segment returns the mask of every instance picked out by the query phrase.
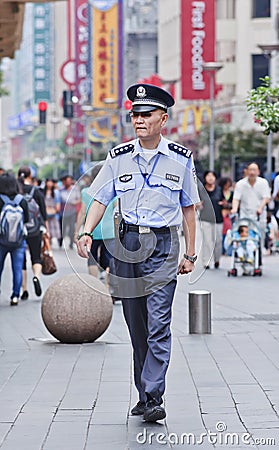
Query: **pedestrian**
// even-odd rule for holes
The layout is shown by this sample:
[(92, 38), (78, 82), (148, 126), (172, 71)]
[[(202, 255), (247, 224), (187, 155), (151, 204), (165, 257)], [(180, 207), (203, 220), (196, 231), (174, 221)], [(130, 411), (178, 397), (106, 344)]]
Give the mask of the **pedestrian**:
[(275, 243), (276, 249), (279, 249), (279, 174), (277, 174), (274, 180), (273, 187), (272, 197), (274, 201), (275, 206), (274, 209), (274, 215), (278, 226), (276, 234), (276, 245)]
[[(144, 421), (153, 422), (162, 419), (167, 415), (162, 405), (165, 388), (165, 378), (170, 359), (171, 343), (171, 333), (170, 329), (172, 304), (178, 275), (192, 272), (197, 257), (195, 253), (195, 205), (199, 200), (192, 152), (186, 148), (163, 137), (161, 132), (168, 119), (167, 108), (174, 105), (174, 100), (168, 92), (156, 86), (145, 84), (138, 84), (130, 87), (127, 92), (128, 98), (132, 101), (131, 120), (137, 139), (113, 148), (110, 152), (103, 167), (87, 192), (95, 199), (88, 212), (83, 232), (79, 235), (77, 247), (79, 255), (86, 258), (92, 242), (92, 232), (102, 217), (107, 206), (116, 195), (121, 201), (119, 235), (116, 239), (115, 254), (115, 265), (124, 316), (128, 327), (133, 348), (134, 364), (134, 380), (139, 396), (139, 403), (130, 411), (134, 415), (143, 415)], [(183, 223), (185, 240), (185, 254), (178, 265), (179, 241), (177, 228)]]
[(251, 264), (253, 264), (255, 257), (255, 252), (257, 248), (255, 241), (251, 238), (249, 234), (249, 230), (248, 226), (244, 225), (240, 225), (238, 229), (238, 232), (240, 237), (237, 246), (237, 255), (240, 260), (241, 261), (245, 261)]
[(24, 224), (28, 223), (29, 219), (28, 206), (26, 201), (23, 196), (19, 192), (19, 187), (15, 176), (9, 173), (3, 173), (0, 177), (0, 204), (1, 226), (1, 233), (2, 231), (2, 225), (4, 205), (8, 203), (12, 205), (18, 205), (20, 214), (20, 208), (22, 211), (22, 219), (23, 233), (17, 236), (17, 242), (13, 244), (9, 243), (8, 240), (4, 243), (0, 243), (0, 282), (4, 266), (5, 259), (8, 253), (10, 253), (13, 277), (13, 286), (10, 301), (11, 306), (17, 305), (18, 303), (22, 281), (22, 270), (26, 245), (24, 228)]
[[(42, 295), (42, 290), (40, 280), (42, 269), (41, 251), (42, 243), (42, 237), (43, 233), (48, 233), (47, 215), (43, 192), (37, 187), (32, 185), (31, 169), (27, 166), (21, 166), (18, 171), (18, 178), (20, 187), (20, 191), (28, 200), (29, 216), (30, 220), (27, 225), (27, 231), (28, 231), (26, 239), (31, 259), (33, 275), (33, 283), (35, 292), (38, 297)], [(27, 287), (27, 262), (26, 253), (25, 251), (23, 266), (22, 291), (21, 300), (28, 300), (29, 294)], [(31, 217), (31, 209), (34, 216), (35, 217)]]
[(204, 171), (204, 181), (203, 185), (199, 186), (199, 192), (201, 201), (198, 207), (200, 215), (202, 238), (202, 259), (204, 268), (209, 269), (212, 256), (214, 261), (214, 267), (218, 270), (220, 263), (220, 259), (222, 252), (223, 217), (222, 212), (222, 207), (226, 204), (221, 187), (217, 183), (217, 176), (215, 172), (210, 170)]
[(56, 239), (59, 241), (61, 237), (61, 233), (59, 220), (59, 216), (61, 205), (60, 195), (59, 191), (55, 187), (53, 179), (46, 179), (45, 184), (44, 191), (43, 189), (46, 207), (47, 217), (50, 240)]
[[(113, 254), (114, 240), (115, 235), (114, 232), (114, 200), (108, 206), (102, 220), (100, 222), (94, 230), (92, 234), (92, 245), (90, 251), (89, 257), (87, 261), (88, 265), (88, 272), (92, 275), (98, 278), (99, 268), (108, 274), (109, 272), (110, 260)], [(75, 232), (75, 242), (77, 242), (78, 235), (81, 228), (84, 223), (87, 213), (94, 199), (88, 194), (88, 187), (84, 187), (81, 192), (81, 207), (77, 217)], [(102, 167), (101, 162), (92, 169), (91, 182), (95, 179)], [(107, 283), (108, 285), (108, 278)]]
[(74, 185), (74, 180), (72, 175), (66, 174), (61, 179), (63, 186), (60, 190), (61, 205), (60, 214), (60, 226), (61, 232), (60, 247), (62, 247), (62, 243), (64, 238), (68, 236), (70, 240), (69, 247), (71, 249), (73, 248), (75, 227), (77, 215), (77, 211), (80, 205), (80, 191), (77, 185)]
[[(222, 190), (223, 197), (223, 201), (222, 214), (223, 218), (222, 241), (222, 254), (226, 254), (224, 243), (227, 233), (227, 231), (231, 229), (232, 227), (231, 213), (233, 193), (232, 186), (232, 182), (231, 178), (227, 177), (222, 177), (219, 181), (219, 183), (218, 183)], [(229, 251), (228, 253), (227, 251), (228, 256), (231, 256)]]
[[(235, 214), (239, 213), (239, 218), (247, 218), (256, 222), (259, 226), (261, 234), (261, 249), (264, 244), (267, 219), (267, 214), (266, 205), (269, 203), (271, 196), (269, 185), (267, 180), (259, 176), (260, 171), (258, 166), (254, 161), (247, 166), (247, 176), (236, 183), (234, 191), (231, 214)], [(261, 264), (261, 251), (260, 253), (260, 266)]]

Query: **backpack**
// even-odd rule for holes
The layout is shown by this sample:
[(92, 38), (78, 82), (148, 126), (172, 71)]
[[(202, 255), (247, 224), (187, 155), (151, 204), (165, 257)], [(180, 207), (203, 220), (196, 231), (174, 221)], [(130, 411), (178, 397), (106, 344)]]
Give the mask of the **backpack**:
[(0, 195), (1, 199), (3, 200), (4, 204), (1, 211), (0, 218), (0, 245), (8, 246), (12, 248), (16, 248), (20, 247), (23, 241), (25, 236), (24, 217), (24, 213), (23, 208), (18, 204), (23, 200), (23, 196), (18, 193), (12, 201), (8, 196), (4, 195)]
[(25, 224), (27, 231), (28, 236), (31, 236), (38, 235), (40, 231), (40, 226), (42, 225), (42, 221), (41, 217), (40, 210), (38, 203), (35, 201), (34, 197), (35, 187), (33, 186), (30, 192), (31, 193), (25, 193), (24, 196), (25, 200), (27, 201), (29, 214), (29, 221)]

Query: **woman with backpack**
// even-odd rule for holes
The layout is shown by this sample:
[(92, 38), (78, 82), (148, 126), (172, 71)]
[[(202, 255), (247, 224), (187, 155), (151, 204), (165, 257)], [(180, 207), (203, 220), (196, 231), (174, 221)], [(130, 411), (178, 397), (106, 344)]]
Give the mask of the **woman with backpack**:
[(19, 187), (16, 179), (11, 173), (5, 173), (0, 176), (0, 282), (6, 256), (10, 253), (13, 277), (13, 285), (12, 294), (10, 298), (10, 302), (11, 306), (17, 305), (22, 283), (22, 269), (24, 258), (26, 245), (25, 236), (26, 238), (25, 225), (29, 220), (28, 205), (22, 194), (19, 194)]
[[(42, 270), (41, 250), (42, 244), (42, 234), (48, 231), (46, 207), (43, 192), (32, 184), (31, 169), (27, 166), (21, 166), (18, 171), (18, 178), (20, 186), (20, 190), (27, 202), (29, 213), (29, 221), (26, 225), (27, 231), (26, 241), (30, 252), (33, 274), (33, 283), (35, 292), (37, 296), (41, 296), (42, 292), (40, 281), (40, 277)], [(29, 296), (27, 288), (27, 271), (26, 256), (25, 254), (23, 265), (23, 276), (22, 289), (23, 291), (21, 297), (22, 300), (27, 300)]]

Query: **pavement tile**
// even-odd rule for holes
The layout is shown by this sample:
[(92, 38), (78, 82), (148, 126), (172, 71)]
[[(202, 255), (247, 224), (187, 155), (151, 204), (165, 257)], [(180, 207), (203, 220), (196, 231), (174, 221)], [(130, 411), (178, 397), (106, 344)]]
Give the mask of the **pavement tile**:
[(108, 447), (111, 446), (110, 448), (114, 450), (115, 446), (120, 446), (121, 444), (124, 450), (127, 442), (127, 429), (125, 425), (108, 425), (104, 424), (100, 425), (94, 425), (90, 424), (89, 428), (87, 440), (86, 449), (90, 450), (93, 449), (103, 450)]
[(71, 422), (58, 422), (52, 423), (51, 427), (49, 431), (46, 439), (42, 448), (42, 450), (59, 450), (63, 449), (76, 450), (83, 449), (86, 443), (88, 422), (82, 422), (78, 421), (74, 422), (70, 421)]

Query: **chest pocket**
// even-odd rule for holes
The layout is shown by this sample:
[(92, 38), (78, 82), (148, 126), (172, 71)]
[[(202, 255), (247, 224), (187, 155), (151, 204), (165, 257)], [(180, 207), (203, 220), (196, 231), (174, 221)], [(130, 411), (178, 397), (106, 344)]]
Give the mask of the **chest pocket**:
[(132, 180), (128, 182), (122, 182), (118, 180), (115, 183), (115, 188), (116, 192), (120, 194), (120, 195), (124, 194), (124, 193), (135, 189), (135, 181)]
[(162, 176), (162, 177), (155, 175), (153, 176), (151, 176), (149, 181), (150, 185), (155, 187), (156, 186), (170, 190), (170, 192), (174, 192), (179, 191), (182, 189), (182, 179), (180, 176), (178, 181), (169, 180)]

